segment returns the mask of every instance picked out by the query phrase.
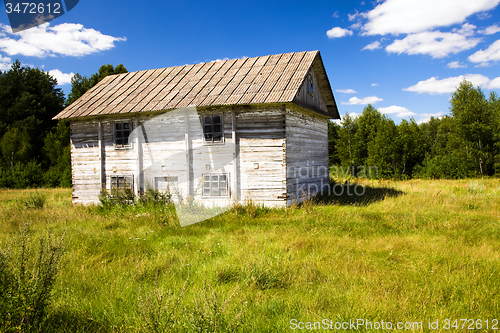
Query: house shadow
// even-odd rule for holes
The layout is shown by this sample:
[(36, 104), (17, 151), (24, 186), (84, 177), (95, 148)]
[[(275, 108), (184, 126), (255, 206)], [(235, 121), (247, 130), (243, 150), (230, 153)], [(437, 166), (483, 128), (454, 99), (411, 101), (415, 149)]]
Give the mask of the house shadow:
[(339, 183), (331, 182), (327, 191), (324, 191), (323, 194), (317, 196), (316, 199), (319, 203), (330, 205), (330, 204), (345, 205), (352, 205), (365, 206), (385, 199), (386, 198), (397, 197), (405, 194), (404, 192), (390, 187), (382, 186), (378, 187), (361, 184), (347, 182), (343, 184)]

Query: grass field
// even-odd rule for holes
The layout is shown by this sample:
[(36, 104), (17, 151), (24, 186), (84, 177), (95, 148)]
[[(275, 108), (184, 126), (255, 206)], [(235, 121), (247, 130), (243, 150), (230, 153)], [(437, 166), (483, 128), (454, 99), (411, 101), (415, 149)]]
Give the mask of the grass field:
[[(215, 324), (222, 331), (227, 328), (247, 332), (292, 332), (291, 323), (322, 322), (326, 318), (334, 324), (364, 319), (373, 322), (391, 322), (395, 331), (396, 323), (422, 322), (423, 328), (415, 326), (407, 332), (431, 332), (470, 331), (458, 320), (457, 326), (445, 329), (446, 319), (482, 319), (480, 332), (494, 332), (494, 319), (500, 320), (500, 179), (460, 180), (365, 181), (365, 196), (330, 197), (285, 209), (265, 209), (251, 205), (239, 206), (210, 220), (183, 228), (179, 227), (173, 206), (144, 205), (112, 208), (86, 207), (71, 205), (71, 189), (0, 190), (0, 247), (5, 248), (16, 238), (21, 224), (30, 223), (34, 235), (46, 233), (49, 228), (57, 238), (64, 234), (65, 250), (50, 307), (46, 330), (52, 332), (126, 332), (149, 331), (145, 324), (165, 324), (174, 331), (212, 331)], [(46, 196), (44, 208), (28, 208), (23, 204), (34, 191)], [(343, 329), (336, 331), (388, 331), (362, 326), (357, 330)], [(429, 330), (427, 323), (439, 320), (439, 329)], [(480, 328), (476, 320), (473, 328)]]

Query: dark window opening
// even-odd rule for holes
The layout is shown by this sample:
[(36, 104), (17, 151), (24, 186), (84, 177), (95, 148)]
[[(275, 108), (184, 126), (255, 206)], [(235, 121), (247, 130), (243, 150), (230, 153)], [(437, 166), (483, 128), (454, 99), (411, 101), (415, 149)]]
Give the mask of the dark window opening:
[(133, 184), (132, 180), (132, 176), (110, 176), (111, 190), (117, 190), (115, 189), (126, 190), (132, 190)]
[(203, 196), (210, 197), (220, 197), (228, 195), (228, 189), (227, 174), (204, 174), (203, 177)]
[(118, 121), (120, 122), (115, 122), (114, 137), (115, 148), (116, 147), (130, 147), (129, 137), (131, 131), (130, 126), (130, 122), (128, 121)]
[(313, 94), (313, 81), (312, 76), (313, 75), (309, 74), (308, 79), (308, 90), (309, 94)]
[(204, 116), (204, 122), (203, 127), (205, 142), (208, 143), (213, 143), (222, 142), (222, 117), (219, 115), (215, 116)]

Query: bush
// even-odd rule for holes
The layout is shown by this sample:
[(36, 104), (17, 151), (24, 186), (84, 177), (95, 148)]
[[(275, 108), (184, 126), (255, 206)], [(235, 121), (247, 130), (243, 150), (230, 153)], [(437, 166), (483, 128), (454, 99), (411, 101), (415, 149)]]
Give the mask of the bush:
[(135, 197), (134, 193), (132, 189), (112, 189), (111, 192), (106, 190), (102, 190), (99, 196), (99, 200), (102, 206), (105, 207), (120, 206), (133, 204)]
[(33, 246), (29, 228), (24, 226), (14, 244), (7, 248), (0, 248), (0, 332), (38, 332), (43, 326), (46, 319), (46, 313), (51, 300), (52, 292), (56, 279), (63, 251), (63, 237), (59, 240), (53, 240), (50, 231), (45, 238), (40, 236), (38, 247)]
[(33, 194), (28, 195), (30, 196), (29, 197), (20, 201), (24, 204), (25, 208), (32, 209), (42, 209), (45, 203), (46, 199), (44, 195), (37, 192)]
[(172, 202), (171, 200), (172, 196), (170, 193), (166, 192), (162, 192), (158, 190), (154, 189), (147, 189), (145, 193), (140, 197), (139, 198), (139, 202), (145, 204), (168, 204)]
[(162, 192), (158, 190), (152, 189), (147, 189), (145, 193), (141, 196), (136, 199), (135, 195), (132, 189), (114, 189), (110, 192), (104, 189), (101, 193), (99, 197), (99, 201), (103, 207), (108, 207), (130, 205), (135, 204), (150, 205), (150, 204), (154, 205), (158, 204), (162, 205), (166, 205), (172, 202), (171, 199), (171, 194)]
[(0, 187), (7, 188), (18, 188), (37, 187), (41, 186), (43, 181), (44, 175), (43, 171), (40, 165), (34, 161), (32, 161), (25, 164), (18, 163), (7, 169), (2, 169), (0, 172)]

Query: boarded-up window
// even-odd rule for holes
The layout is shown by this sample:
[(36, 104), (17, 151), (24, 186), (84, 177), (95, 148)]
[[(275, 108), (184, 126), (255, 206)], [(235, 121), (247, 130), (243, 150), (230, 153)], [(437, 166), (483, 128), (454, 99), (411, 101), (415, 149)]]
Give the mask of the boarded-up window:
[(204, 174), (203, 177), (203, 196), (208, 197), (219, 197), (228, 195), (228, 187), (227, 174)]
[(133, 180), (132, 176), (110, 176), (110, 178), (111, 190), (118, 189), (127, 189), (131, 190), (133, 187)]
[(171, 193), (177, 188), (178, 178), (177, 176), (169, 176), (167, 177), (155, 177), (155, 189), (159, 191), (167, 193)]
[(222, 116), (218, 115), (214, 115), (212, 116), (204, 116), (203, 128), (205, 141), (207, 143), (217, 143), (222, 142), (223, 138), (222, 131)]
[(129, 138), (131, 131), (131, 125), (130, 121), (115, 121), (114, 134), (114, 143), (116, 148), (130, 147), (130, 143)]

